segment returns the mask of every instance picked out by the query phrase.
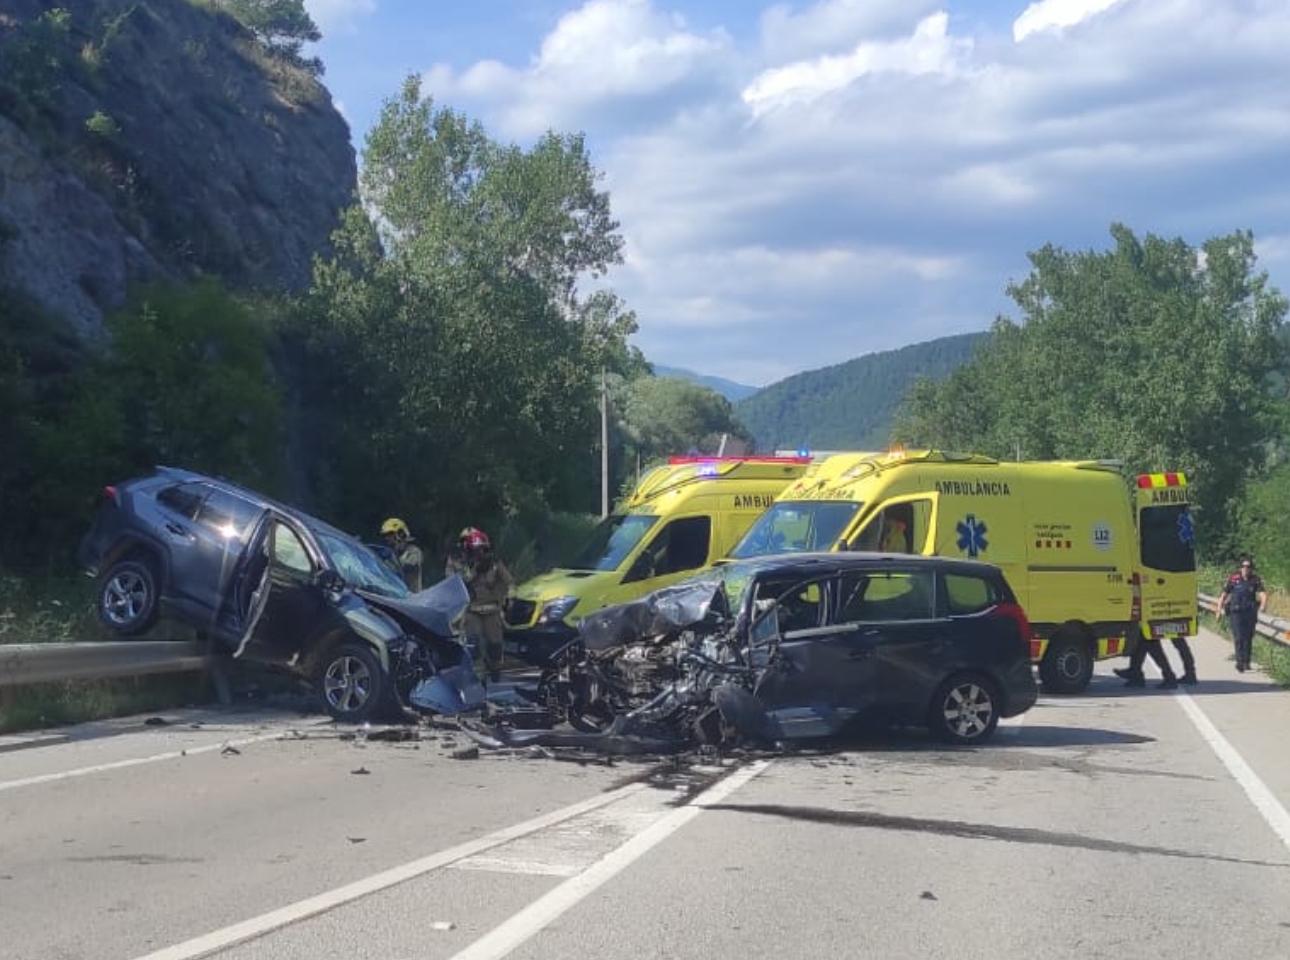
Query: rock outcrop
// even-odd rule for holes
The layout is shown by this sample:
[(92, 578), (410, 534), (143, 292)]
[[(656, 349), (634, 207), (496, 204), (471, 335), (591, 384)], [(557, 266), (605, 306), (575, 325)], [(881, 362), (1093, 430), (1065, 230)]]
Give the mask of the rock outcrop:
[(235, 20), (208, 3), (170, 0), (0, 0), (0, 283), (14, 287), (91, 338), (100, 330), (104, 313), (122, 305), (132, 284), (211, 273), (238, 289), (296, 290), (308, 283), (312, 256), (325, 250), (341, 209), (353, 200), (357, 168), (347, 125), (310, 68), (268, 52)]

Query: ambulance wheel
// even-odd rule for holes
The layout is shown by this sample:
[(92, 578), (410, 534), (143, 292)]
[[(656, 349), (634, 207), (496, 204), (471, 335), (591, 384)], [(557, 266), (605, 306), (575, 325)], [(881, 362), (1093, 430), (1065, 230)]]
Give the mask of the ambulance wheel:
[(1050, 642), (1039, 668), (1040, 677), (1045, 692), (1057, 694), (1076, 694), (1086, 689), (1092, 677), (1094, 666), (1094, 655), (1091, 642), (1082, 634), (1075, 631), (1061, 631)]

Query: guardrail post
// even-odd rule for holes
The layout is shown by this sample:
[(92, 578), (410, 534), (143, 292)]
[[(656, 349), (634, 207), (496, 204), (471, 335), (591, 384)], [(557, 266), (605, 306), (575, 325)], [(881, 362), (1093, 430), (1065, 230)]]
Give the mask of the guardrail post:
[(221, 706), (232, 706), (233, 700), (227, 664), (217, 643), (211, 637), (202, 637), (202, 643), (208, 666), (207, 671), (215, 693), (217, 701)]

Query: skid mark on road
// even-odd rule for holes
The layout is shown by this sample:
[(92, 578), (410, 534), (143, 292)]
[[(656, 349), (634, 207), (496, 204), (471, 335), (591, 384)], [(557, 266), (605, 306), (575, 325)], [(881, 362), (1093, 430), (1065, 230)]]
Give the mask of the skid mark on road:
[(920, 833), (965, 839), (974, 839), (1070, 848), (1109, 853), (1140, 854), (1285, 869), (1290, 868), (1290, 863), (1240, 858), (1148, 845), (1142, 845), (1041, 829), (889, 815), (872, 812), (815, 807), (768, 804), (713, 804), (709, 810), (760, 815), (838, 826)]

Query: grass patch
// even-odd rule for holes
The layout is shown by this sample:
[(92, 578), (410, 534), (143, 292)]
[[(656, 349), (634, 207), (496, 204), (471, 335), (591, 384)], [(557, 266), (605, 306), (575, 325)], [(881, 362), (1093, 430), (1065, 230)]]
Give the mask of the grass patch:
[(0, 571), (0, 644), (61, 642), (81, 642), (108, 639), (94, 613), (94, 583), (86, 577), (21, 577)]
[(0, 688), (0, 733), (18, 732), (211, 702), (213, 695), (209, 681), (203, 673), (43, 684), (14, 688)]

